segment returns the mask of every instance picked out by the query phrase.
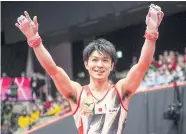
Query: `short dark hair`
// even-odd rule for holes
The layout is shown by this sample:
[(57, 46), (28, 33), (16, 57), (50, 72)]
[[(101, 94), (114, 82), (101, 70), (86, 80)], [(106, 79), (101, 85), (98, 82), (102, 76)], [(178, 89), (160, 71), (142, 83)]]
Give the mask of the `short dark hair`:
[(102, 54), (110, 56), (112, 60), (112, 63), (116, 63), (116, 52), (115, 47), (112, 43), (105, 39), (101, 38), (100, 39), (94, 40), (91, 42), (84, 48), (83, 53), (83, 61), (88, 61), (89, 58), (92, 52), (97, 51)]

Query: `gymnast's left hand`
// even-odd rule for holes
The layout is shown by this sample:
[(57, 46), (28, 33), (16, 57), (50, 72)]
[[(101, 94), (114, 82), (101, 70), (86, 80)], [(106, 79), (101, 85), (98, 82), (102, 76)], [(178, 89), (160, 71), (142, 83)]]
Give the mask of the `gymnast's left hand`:
[(150, 31), (158, 31), (158, 28), (160, 24), (161, 23), (164, 16), (164, 13), (162, 12), (160, 7), (156, 5), (152, 4), (151, 3), (147, 16), (146, 15), (146, 20), (147, 30)]

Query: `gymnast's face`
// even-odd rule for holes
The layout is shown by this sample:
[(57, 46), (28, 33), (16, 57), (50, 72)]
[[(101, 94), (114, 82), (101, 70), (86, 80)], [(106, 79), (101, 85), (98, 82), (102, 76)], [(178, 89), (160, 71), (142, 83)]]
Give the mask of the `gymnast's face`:
[(108, 55), (103, 54), (97, 51), (93, 51), (90, 56), (88, 60), (89, 61), (85, 61), (85, 66), (88, 71), (91, 78), (100, 80), (103, 79), (107, 79), (110, 73), (113, 69), (114, 64), (112, 64), (112, 61), (110, 56)]

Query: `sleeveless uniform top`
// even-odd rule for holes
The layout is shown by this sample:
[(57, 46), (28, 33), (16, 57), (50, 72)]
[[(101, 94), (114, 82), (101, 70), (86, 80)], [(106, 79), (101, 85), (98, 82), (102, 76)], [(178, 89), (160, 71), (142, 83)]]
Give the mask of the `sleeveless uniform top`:
[(74, 117), (75, 123), (78, 130), (79, 134), (120, 134), (122, 133), (124, 128), (127, 115), (127, 111), (124, 107), (121, 97), (119, 93), (115, 87), (115, 85), (110, 85), (108, 90), (104, 97), (100, 100), (98, 100), (94, 97), (89, 88), (88, 85), (84, 86), (80, 94), (78, 102), (77, 107), (73, 115)]

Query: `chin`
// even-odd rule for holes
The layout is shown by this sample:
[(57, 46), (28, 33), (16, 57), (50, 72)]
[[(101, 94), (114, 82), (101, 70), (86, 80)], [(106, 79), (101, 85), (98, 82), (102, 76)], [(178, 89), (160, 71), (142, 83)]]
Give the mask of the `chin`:
[(106, 78), (104, 77), (94, 77), (94, 79), (99, 80), (104, 80)]
[(99, 76), (97, 75), (92, 77), (97, 80), (103, 80), (109, 77), (105, 76)]

